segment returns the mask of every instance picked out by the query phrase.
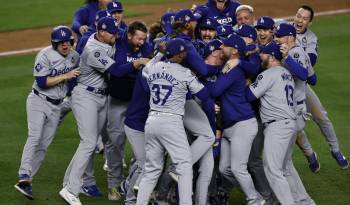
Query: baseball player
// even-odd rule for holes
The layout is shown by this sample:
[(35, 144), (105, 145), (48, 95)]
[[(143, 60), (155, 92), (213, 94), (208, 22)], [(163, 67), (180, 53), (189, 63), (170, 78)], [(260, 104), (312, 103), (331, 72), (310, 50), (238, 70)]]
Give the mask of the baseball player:
[(203, 21), (199, 24), (200, 39), (206, 44), (210, 41), (214, 39), (215, 38), (217, 34), (216, 31), (217, 23), (212, 19), (208, 18), (208, 19), (201, 20)]
[(99, 20), (100, 19), (107, 16), (111, 16), (110, 15), (107, 10), (101, 10), (96, 13), (96, 16), (94, 24), (89, 27), (88, 31), (83, 34), (80, 40), (77, 44), (76, 47), (76, 51), (80, 54), (82, 53), (83, 49), (85, 46), (90, 36), (96, 32), (96, 29), (97, 23)]
[(255, 19), (254, 10), (252, 6), (248, 5), (241, 5), (236, 8), (235, 12), (237, 23), (237, 27), (239, 27), (244, 24), (251, 25), (253, 25), (255, 21)]
[(112, 1), (107, 4), (107, 10), (110, 15), (115, 19), (118, 24), (119, 29), (123, 30), (127, 30), (127, 26), (125, 22), (123, 20), (123, 13), (124, 11), (122, 3), (118, 1)]
[(254, 26), (257, 32), (257, 41), (259, 45), (266, 45), (273, 40), (274, 36), (274, 27), (275, 23), (273, 19), (271, 17), (267, 16), (261, 16), (257, 21), (255, 26)]
[(264, 151), (263, 156), (265, 172), (270, 185), (281, 204), (286, 205), (295, 205), (287, 179), (284, 175), (284, 167), (287, 161), (291, 161), (291, 156), (287, 159), (287, 155), (290, 148), (294, 144), (293, 137), (296, 133), (296, 125), (295, 121), (296, 117), (292, 106), (293, 98), (294, 82), (292, 76), (288, 70), (282, 67), (280, 61), (282, 57), (279, 46), (273, 42), (260, 47), (261, 54), (260, 54), (265, 71), (259, 74), (255, 82), (246, 89), (246, 96), (249, 101), (253, 101), (260, 97), (260, 117), (265, 127), (264, 132)]
[(93, 25), (95, 20), (96, 13), (100, 10), (104, 10), (107, 8), (107, 4), (111, 1), (109, 0), (86, 0), (86, 5), (78, 9), (75, 13), (72, 22), (72, 26), (71, 24), (72, 29), (77, 35), (77, 44), (80, 40), (80, 39), (84, 33), (88, 31), (89, 26)]
[(132, 67), (120, 69), (117, 63), (112, 59), (114, 52), (115, 35), (119, 30), (113, 18), (109, 17), (105, 17), (100, 19), (97, 25), (97, 32), (90, 37), (82, 53), (80, 62), (81, 74), (77, 80), (78, 83), (72, 92), (72, 110), (76, 119), (78, 126), (80, 138), (80, 144), (66, 171), (64, 179), (63, 188), (59, 193), (61, 197), (71, 205), (82, 205), (78, 197), (82, 187), (82, 183), (81, 179), (86, 168), (91, 160), (92, 160), (98, 137), (103, 127), (106, 126), (107, 96), (107, 84), (104, 77), (108, 74), (116, 76), (122, 76), (132, 72), (136, 69)]
[[(146, 143), (146, 157), (145, 172), (141, 181), (136, 204), (147, 204), (151, 193), (155, 186), (163, 168), (163, 156), (166, 149), (176, 167), (179, 178), (178, 182), (179, 190), (180, 204), (192, 204), (191, 194), (192, 186), (192, 175), (191, 154), (183, 123), (183, 116), (185, 112), (184, 106), (186, 101), (186, 95), (188, 91), (194, 94), (203, 101), (209, 96), (205, 88), (188, 69), (179, 64), (185, 59), (186, 53), (186, 43), (180, 39), (173, 39), (168, 42), (166, 52), (167, 60), (144, 68), (143, 75), (147, 80), (151, 92), (150, 103), (150, 112), (147, 120), (145, 129)], [(169, 132), (169, 130), (177, 130), (177, 133)]]
[[(316, 94), (309, 85), (307, 86), (306, 93), (306, 102), (307, 110), (312, 113), (312, 118), (320, 128), (322, 133), (325, 137), (331, 149), (331, 153), (339, 165), (342, 169), (346, 169), (349, 165), (348, 161), (342, 153), (341, 153), (336, 135), (333, 125), (328, 116), (327, 112)], [(316, 63), (318, 55), (318, 43), (317, 36), (308, 28), (312, 23), (314, 15), (313, 9), (309, 6), (303, 5), (298, 10), (294, 18), (293, 24), (297, 32), (296, 41), (297, 45), (301, 46), (306, 52), (309, 56), (313, 67)], [(316, 172), (320, 169), (320, 165), (317, 159), (316, 153), (313, 150), (308, 140), (305, 132), (304, 131), (299, 134), (297, 142), (304, 152), (307, 157), (311, 171)]]
[(126, 138), (124, 130), (124, 121), (125, 115), (128, 105), (128, 103), (131, 99), (136, 76), (137, 76), (137, 70), (147, 63), (149, 59), (147, 57), (151, 55), (154, 50), (145, 42), (147, 33), (147, 28), (142, 22), (136, 21), (129, 24), (128, 30), (119, 37), (117, 39), (115, 47), (116, 49), (114, 59), (120, 70), (121, 69), (131, 69), (135, 68), (136, 70), (124, 76), (111, 76), (109, 82), (110, 93), (108, 97), (108, 112), (107, 129), (109, 141), (107, 143), (105, 147), (107, 163), (110, 169), (107, 173), (108, 180), (109, 196), (109, 200), (117, 200), (118, 189), (124, 177), (123, 174), (123, 164), (125, 140)]
[[(125, 205), (134, 204), (136, 203), (136, 196), (134, 190), (135, 184), (137, 189), (141, 179), (141, 175), (143, 170), (146, 156), (145, 149), (145, 140), (144, 129), (148, 114), (149, 110), (149, 91), (146, 79), (142, 77), (142, 72), (139, 72), (136, 78), (132, 96), (127, 109), (124, 122), (124, 127), (125, 133), (130, 144), (136, 161), (135, 163), (137, 167), (133, 172), (130, 172), (127, 178), (129, 182), (125, 196)], [(160, 61), (160, 59), (163, 55), (160, 53), (155, 56), (149, 64), (151, 64), (154, 62)]]
[(64, 99), (67, 93), (67, 81), (78, 76), (81, 72), (77, 67), (79, 60), (79, 54), (71, 49), (74, 43), (74, 38), (71, 30), (65, 26), (56, 26), (51, 33), (51, 41), (52, 45), (45, 48), (38, 53), (35, 60), (34, 69), (34, 74), (35, 80), (32, 87), (32, 91), (29, 95), (26, 103), (28, 126), (28, 137), (25, 145), (23, 151), (20, 167), (18, 172), (19, 176), (19, 181), (14, 187), (29, 199), (33, 200), (32, 187), (32, 180), (39, 169), (45, 157), (48, 147), (52, 141), (60, 120), (61, 106)]
[(221, 144), (220, 166), (219, 167), (221, 173), (225, 176), (226, 172), (232, 171), (235, 177), (238, 181), (247, 198), (248, 204), (255, 204), (259, 205), (265, 203), (265, 201), (255, 189), (252, 178), (248, 172), (247, 166), (252, 144), (258, 130), (258, 124), (253, 110), (250, 103), (245, 98), (245, 91), (246, 83), (244, 70), (238, 66), (233, 68), (231, 67), (227, 67), (232, 61), (236, 61), (245, 54), (246, 46), (244, 40), (237, 35), (231, 35), (230, 37), (223, 41), (223, 49), (224, 55), (228, 61), (223, 70), (224, 73), (219, 75), (214, 87), (211, 91), (211, 96), (216, 97), (221, 96), (221, 107), (223, 116), (224, 126), (223, 138)]
[[(305, 76), (301, 77), (296, 75), (294, 70), (287, 65), (293, 76), (295, 84), (293, 91), (293, 104), (296, 115), (296, 133), (300, 132), (305, 128), (306, 110), (305, 100), (306, 96), (306, 79), (316, 79), (314, 71), (311, 65), (309, 57), (303, 49), (295, 44), (296, 31), (293, 25), (282, 23), (276, 28), (275, 35), (275, 39), (281, 46), (281, 47), (285, 61), (287, 61), (292, 59), (300, 65), (301, 65), (305, 72)], [(297, 172), (293, 164), (294, 163), (288, 163), (286, 169), (285, 176), (287, 179), (293, 195), (294, 201), (298, 203), (307, 204), (315, 204), (307, 193)], [(309, 84), (315, 84), (316, 81), (312, 82), (309, 80)], [(293, 140), (297, 138), (294, 136)]]
[(236, 8), (240, 5), (237, 1), (225, 0), (208, 0), (208, 2), (204, 5), (200, 5), (195, 8), (195, 10), (194, 14), (196, 18), (201, 19), (212, 18), (216, 20), (218, 24), (222, 25), (224, 24), (228, 24), (232, 26), (236, 25), (236, 21), (235, 14)]

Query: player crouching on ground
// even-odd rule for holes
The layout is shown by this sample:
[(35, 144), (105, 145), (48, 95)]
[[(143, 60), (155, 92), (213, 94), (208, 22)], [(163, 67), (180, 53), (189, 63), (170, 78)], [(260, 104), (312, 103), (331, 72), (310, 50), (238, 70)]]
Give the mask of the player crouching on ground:
[(65, 26), (59, 26), (54, 28), (51, 34), (51, 38), (52, 46), (49, 46), (40, 51), (36, 57), (35, 61), (34, 74), (35, 80), (32, 87), (32, 91), (29, 95), (26, 102), (28, 126), (28, 137), (24, 147), (19, 172), (19, 181), (14, 187), (29, 199), (33, 200), (32, 189), (32, 179), (40, 167), (45, 157), (48, 147), (51, 143), (60, 120), (61, 106), (68, 90), (67, 81), (78, 76), (81, 72), (76, 68), (79, 61), (79, 54), (71, 49), (74, 43), (74, 38), (70, 29)]
[(208, 99), (208, 94), (205, 88), (189, 70), (179, 64), (186, 58), (186, 45), (184, 41), (178, 38), (168, 41), (166, 52), (167, 60), (147, 65), (143, 71), (143, 75), (147, 80), (151, 92), (150, 103), (150, 112), (145, 126), (146, 148), (146, 158), (144, 174), (140, 184), (137, 199), (137, 205), (146, 205), (161, 173), (163, 168), (163, 159), (165, 150), (168, 152), (176, 168), (179, 178), (178, 182), (179, 192), (180, 204), (185, 205), (192, 204), (192, 171), (191, 152), (183, 124), (184, 107), (188, 90), (202, 100)]

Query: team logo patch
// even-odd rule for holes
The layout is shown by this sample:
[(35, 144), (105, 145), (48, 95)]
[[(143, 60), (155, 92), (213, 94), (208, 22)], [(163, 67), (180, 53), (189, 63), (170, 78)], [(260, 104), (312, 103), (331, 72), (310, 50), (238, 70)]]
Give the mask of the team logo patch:
[(300, 57), (299, 53), (296, 53), (292, 56), (295, 58), (299, 58)]
[(71, 59), (71, 63), (74, 64), (75, 62), (75, 60), (73, 56)]
[(100, 52), (95, 52), (94, 55), (96, 58), (100, 57)]
[(35, 69), (38, 73), (41, 69), (42, 71), (43, 66), (42, 68), (42, 65), (39, 63), (35, 65)]
[(263, 79), (263, 74), (262, 76), (261, 74), (257, 76), (257, 80), (259, 80)]

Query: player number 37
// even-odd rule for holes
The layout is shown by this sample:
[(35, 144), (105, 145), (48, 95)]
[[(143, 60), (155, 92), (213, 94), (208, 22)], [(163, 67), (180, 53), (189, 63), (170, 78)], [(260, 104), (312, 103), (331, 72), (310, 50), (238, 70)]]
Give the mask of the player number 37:
[(160, 105), (164, 105), (171, 94), (172, 92), (172, 86), (168, 85), (164, 85), (154, 84), (152, 87), (152, 92), (154, 92), (155, 96), (153, 97), (152, 98), (153, 103), (158, 105), (161, 101), (161, 103)]

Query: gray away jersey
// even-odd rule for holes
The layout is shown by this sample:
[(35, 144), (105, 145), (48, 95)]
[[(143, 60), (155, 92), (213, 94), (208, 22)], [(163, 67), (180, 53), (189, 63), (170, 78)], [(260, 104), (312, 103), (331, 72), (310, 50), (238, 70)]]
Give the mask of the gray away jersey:
[(95, 39), (95, 33), (89, 39), (81, 55), (81, 59), (80, 64), (81, 73), (78, 78), (78, 83), (88, 86), (99, 88), (103, 89), (107, 87), (107, 85), (105, 81), (105, 77), (104, 73), (115, 61), (111, 58), (114, 56), (115, 48), (107, 44), (100, 42)]
[[(40, 51), (37, 55), (35, 60), (34, 69), (34, 74), (33, 72), (34, 77), (38, 77), (43, 76), (53, 77), (61, 75), (66, 73), (77, 67), (79, 62), (79, 55), (75, 50), (71, 50), (67, 57), (64, 57), (55, 50), (50, 45)], [(51, 98), (56, 99), (61, 99), (65, 97), (67, 92), (67, 82), (62, 82), (54, 86), (45, 89), (41, 89), (37, 84), (36, 80), (35, 80), (32, 87), (37, 90), (41, 93)]]
[[(288, 55), (290, 56), (297, 62), (302, 66), (307, 69), (308, 75), (308, 77), (314, 75), (314, 70), (311, 64), (311, 62), (308, 55), (301, 47), (297, 46), (295, 46), (289, 50)], [(293, 76), (295, 83), (294, 98), (294, 102), (300, 102), (305, 100), (306, 96), (306, 81), (303, 81), (293, 75)]]
[(318, 40), (316, 35), (309, 29), (307, 29), (305, 33), (301, 34), (297, 34), (296, 37), (296, 41), (297, 45), (303, 48), (306, 53), (312, 53), (316, 55), (317, 57), (318, 53)]
[(160, 61), (154, 64), (147, 66), (143, 69), (143, 75), (147, 80), (151, 92), (150, 101), (150, 106), (151, 110), (168, 113), (176, 114), (180, 115), (184, 115), (184, 107), (186, 99), (186, 95), (189, 91), (193, 94), (197, 93), (204, 87), (192, 73), (189, 69), (182, 66), (180, 64)]
[(256, 98), (260, 98), (260, 115), (263, 123), (268, 122), (275, 120), (292, 119), (297, 119), (293, 107), (293, 101), (294, 81), (292, 76), (288, 70), (280, 66), (276, 66), (268, 69), (259, 74), (255, 82), (248, 86)]

